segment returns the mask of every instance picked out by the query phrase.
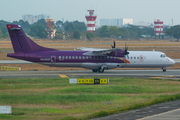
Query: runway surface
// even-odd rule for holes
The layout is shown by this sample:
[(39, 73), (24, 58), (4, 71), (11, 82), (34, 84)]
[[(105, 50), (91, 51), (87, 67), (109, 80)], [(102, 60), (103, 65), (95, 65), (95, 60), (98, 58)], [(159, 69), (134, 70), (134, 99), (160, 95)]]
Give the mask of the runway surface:
[(49, 78), (61, 77), (62, 75), (66, 77), (72, 78), (77, 77), (131, 77), (148, 78), (167, 78), (180, 79), (180, 69), (169, 69), (165, 72), (161, 72), (163, 71), (160, 69), (159, 70), (155, 69), (156, 70), (107, 70), (103, 73), (98, 73), (100, 72), (95, 73), (90, 70), (74, 70), (62, 71), (64, 70), (56, 71), (1, 71), (0, 74), (0, 78), (20, 78), (18, 77), (30, 78), (35, 77), (33, 78), (38, 78), (51, 77)]

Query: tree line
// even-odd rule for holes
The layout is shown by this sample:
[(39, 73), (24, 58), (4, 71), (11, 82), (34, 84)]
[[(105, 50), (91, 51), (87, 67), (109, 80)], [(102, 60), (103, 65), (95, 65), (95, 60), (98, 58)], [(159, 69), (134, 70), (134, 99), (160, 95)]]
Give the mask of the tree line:
[[(86, 28), (86, 24), (84, 22), (74, 21), (71, 22), (67, 21), (63, 22), (59, 20), (55, 23), (56, 34), (55, 39), (63, 39), (64, 36), (67, 39), (82, 39), (86, 38), (90, 40), (94, 38), (111, 38), (134, 39), (138, 39), (143, 37), (143, 35), (155, 36), (154, 35), (154, 30), (153, 28), (145, 27), (141, 28), (137, 26), (132, 25), (128, 25), (127, 27), (105, 26), (103, 26), (99, 28), (94, 32), (91, 33), (87, 32)], [(45, 39), (47, 38), (47, 34), (45, 30), (46, 29), (47, 29), (46, 21), (45, 19), (41, 19), (31, 25), (26, 21), (21, 20), (17, 21), (9, 22), (2, 20), (0, 20), (0, 38), (5, 38), (9, 37), (6, 26), (6, 24), (17, 24), (21, 26), (25, 32), (26, 33), (32, 37), (38, 38)], [(165, 34), (172, 37), (177, 38), (177, 41), (179, 41), (180, 35), (180, 28), (179, 24), (168, 29), (163, 29), (165, 30)]]

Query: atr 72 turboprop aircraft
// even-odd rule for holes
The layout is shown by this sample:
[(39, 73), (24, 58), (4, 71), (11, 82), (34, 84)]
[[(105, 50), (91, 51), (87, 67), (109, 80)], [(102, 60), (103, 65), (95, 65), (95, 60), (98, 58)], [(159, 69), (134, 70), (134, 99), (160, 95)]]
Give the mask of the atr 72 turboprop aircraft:
[(101, 73), (105, 70), (107, 70), (120, 67), (147, 68), (162, 68), (164, 72), (166, 71), (166, 67), (171, 66), (176, 63), (171, 58), (167, 57), (164, 53), (155, 51), (128, 51), (128, 49), (125, 45), (125, 50), (123, 50), (119, 48), (115, 48), (115, 42), (111, 49), (99, 49), (82, 47), (78, 48), (81, 51), (64, 51), (43, 47), (39, 45), (34, 42), (29, 38), (26, 35), (22, 29), (21, 26), (13, 24), (8, 24), (7, 27), (12, 44), (13, 45), (14, 53), (8, 53), (7, 56), (10, 57), (20, 59), (37, 63), (50, 66), (61, 67), (80, 67), (90, 69), (94, 72), (98, 72), (97, 71)]

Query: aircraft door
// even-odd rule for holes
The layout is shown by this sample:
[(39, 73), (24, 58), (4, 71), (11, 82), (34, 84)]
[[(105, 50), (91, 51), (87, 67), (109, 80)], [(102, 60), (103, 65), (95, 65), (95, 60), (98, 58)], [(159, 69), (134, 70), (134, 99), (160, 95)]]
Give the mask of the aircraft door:
[(56, 62), (56, 56), (51, 56), (51, 65), (54, 65)]

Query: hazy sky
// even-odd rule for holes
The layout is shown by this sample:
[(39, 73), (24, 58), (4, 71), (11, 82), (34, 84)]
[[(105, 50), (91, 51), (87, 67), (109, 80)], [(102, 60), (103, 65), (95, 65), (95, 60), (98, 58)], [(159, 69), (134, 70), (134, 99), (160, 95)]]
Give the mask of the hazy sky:
[(173, 19), (174, 25), (176, 24), (180, 24), (180, 0), (0, 0), (0, 20), (4, 19), (2, 20), (10, 21), (22, 19), (22, 15), (27, 14), (34, 14), (32, 15), (44, 14), (51, 15), (49, 16), (55, 20), (55, 21), (64, 19), (66, 22), (66, 20), (71, 21), (75, 20), (82, 21), (86, 22), (85, 16), (87, 8), (88, 9), (92, 9), (96, 10), (97, 18), (97, 22), (99, 25), (99, 20), (105, 18), (117, 19), (118, 18), (132, 18), (134, 23), (142, 21), (146, 22), (150, 22), (152, 23), (155, 19), (160, 18), (166, 24), (170, 24), (172, 19)]

